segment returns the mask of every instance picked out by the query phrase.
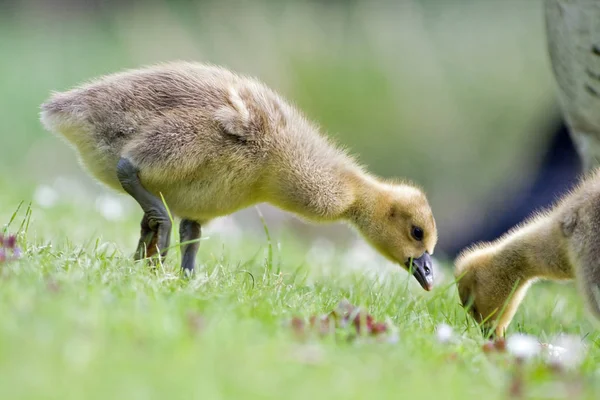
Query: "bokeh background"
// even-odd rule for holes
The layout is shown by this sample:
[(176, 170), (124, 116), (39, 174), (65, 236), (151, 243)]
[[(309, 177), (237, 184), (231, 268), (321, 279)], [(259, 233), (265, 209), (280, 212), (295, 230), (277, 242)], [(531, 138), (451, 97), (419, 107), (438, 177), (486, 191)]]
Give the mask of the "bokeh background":
[[(436, 0), (202, 1), (0, 0), (0, 192), (18, 192), (23, 201), (33, 200), (34, 211), (76, 202), (114, 222), (128, 213), (141, 213), (126, 197), (107, 192), (80, 169), (73, 151), (57, 138), (44, 131), (38, 120), (39, 106), (53, 90), (63, 90), (98, 75), (161, 61), (180, 59), (220, 64), (243, 74), (254, 75), (290, 99), (378, 175), (408, 177), (426, 189), (436, 217), (441, 239), (435, 255), (452, 258), (461, 248), (478, 239), (492, 239), (538, 207), (546, 205), (573, 183), (579, 167), (555, 100), (555, 86), (546, 50), (542, 0), (514, 1)], [(272, 232), (291, 231), (301, 240), (322, 240), (340, 245), (354, 243), (353, 234), (343, 226), (311, 226), (269, 207), (262, 208)], [(261, 226), (255, 210), (249, 209), (214, 224), (222, 230), (238, 233)], [(13, 211), (15, 202), (0, 202), (5, 214)]]

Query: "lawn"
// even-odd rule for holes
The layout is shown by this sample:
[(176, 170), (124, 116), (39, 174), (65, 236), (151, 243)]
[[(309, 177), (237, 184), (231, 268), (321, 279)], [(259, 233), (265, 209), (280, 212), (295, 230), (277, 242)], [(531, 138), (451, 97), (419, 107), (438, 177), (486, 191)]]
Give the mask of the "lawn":
[[(62, 203), (26, 206), (35, 193), (3, 187), (0, 191), (3, 208), (1, 215), (9, 232), (19, 232), (18, 241), (23, 253), (19, 260), (0, 264), (0, 398), (69, 398), (106, 399), (197, 398), (210, 399), (403, 398), (444, 399), (475, 398), (504, 399), (510, 394), (516, 367), (509, 354), (488, 354), (481, 350), (486, 340), (460, 307), (450, 275), (430, 293), (425, 293), (404, 271), (381, 269), (376, 275), (353, 267), (347, 250), (340, 249), (318, 261), (315, 250), (302, 248), (288, 235), (267, 236), (264, 230), (229, 236), (221, 231), (207, 234), (201, 245), (197, 275), (188, 281), (178, 275), (178, 249), (174, 247), (163, 264), (155, 270), (130, 260), (137, 236), (137, 212), (128, 213), (121, 220), (107, 219), (94, 205)], [(561, 332), (584, 337), (587, 347), (583, 364), (570, 372), (555, 372), (539, 357), (524, 364), (520, 389), (532, 398), (596, 398), (600, 392), (597, 335), (583, 314), (582, 304), (571, 285), (539, 284), (530, 292), (508, 333), (522, 332), (534, 335), (544, 342)], [(299, 337), (289, 323), (294, 316), (305, 318), (330, 312), (344, 299), (364, 308), (378, 320), (385, 321), (397, 332), (386, 340), (347, 339), (343, 328), (336, 335)], [(442, 323), (453, 327), (454, 339), (449, 344), (439, 340), (436, 330)], [(21, 200), (27, 202), (15, 213)]]

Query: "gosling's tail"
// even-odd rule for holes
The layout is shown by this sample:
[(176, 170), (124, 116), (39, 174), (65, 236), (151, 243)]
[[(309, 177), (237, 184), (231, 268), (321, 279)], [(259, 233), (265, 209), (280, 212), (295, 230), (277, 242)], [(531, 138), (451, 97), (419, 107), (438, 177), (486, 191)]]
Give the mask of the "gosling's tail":
[(41, 105), (40, 120), (42, 124), (48, 131), (66, 136), (70, 136), (73, 132), (79, 131), (85, 123), (87, 112), (87, 107), (78, 100), (78, 97), (74, 90), (66, 92), (56, 92), (51, 95), (50, 98)]

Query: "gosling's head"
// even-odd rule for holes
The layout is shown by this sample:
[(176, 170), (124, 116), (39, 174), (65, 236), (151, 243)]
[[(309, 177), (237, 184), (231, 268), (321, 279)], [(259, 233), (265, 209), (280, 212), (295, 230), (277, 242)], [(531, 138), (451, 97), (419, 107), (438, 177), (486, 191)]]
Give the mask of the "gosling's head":
[(515, 314), (519, 304), (524, 296), (529, 282), (521, 278), (518, 255), (512, 254), (497, 255), (497, 250), (494, 246), (487, 244), (463, 252), (455, 260), (455, 269), (454, 273), (457, 280), (457, 287), (461, 304), (481, 327), (485, 334), (495, 327), (495, 334), (502, 336)]
[(361, 204), (357, 210), (358, 216), (355, 220), (357, 227), (369, 243), (388, 259), (398, 264), (411, 273), (425, 290), (429, 291), (433, 286), (433, 272), (431, 256), (437, 242), (437, 230), (433, 215), (425, 194), (418, 188), (403, 184), (380, 184), (371, 192), (370, 201), (366, 204)]

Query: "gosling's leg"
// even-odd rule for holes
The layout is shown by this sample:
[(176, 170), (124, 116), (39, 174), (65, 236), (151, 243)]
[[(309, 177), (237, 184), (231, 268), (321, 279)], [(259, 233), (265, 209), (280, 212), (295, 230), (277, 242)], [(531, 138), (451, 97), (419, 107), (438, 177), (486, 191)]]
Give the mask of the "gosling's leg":
[[(161, 200), (152, 194), (144, 188), (138, 176), (139, 170), (126, 158), (122, 157), (117, 164), (117, 176), (124, 190), (136, 200), (144, 212), (140, 242), (136, 251), (136, 258), (144, 255), (146, 246), (156, 243), (154, 247), (159, 252), (163, 258), (167, 256), (167, 249), (170, 243), (170, 234), (172, 225), (167, 212)], [(147, 251), (154, 255), (154, 250), (150, 249)], [(139, 246), (143, 246), (141, 252)]]
[[(198, 240), (201, 236), (201, 226), (198, 222), (186, 219), (183, 219), (180, 223), (180, 240), (182, 244), (182, 260), (181, 267), (185, 273), (193, 274), (196, 256), (199, 246), (199, 242)], [(186, 242), (194, 241), (190, 243), (186, 243)]]

